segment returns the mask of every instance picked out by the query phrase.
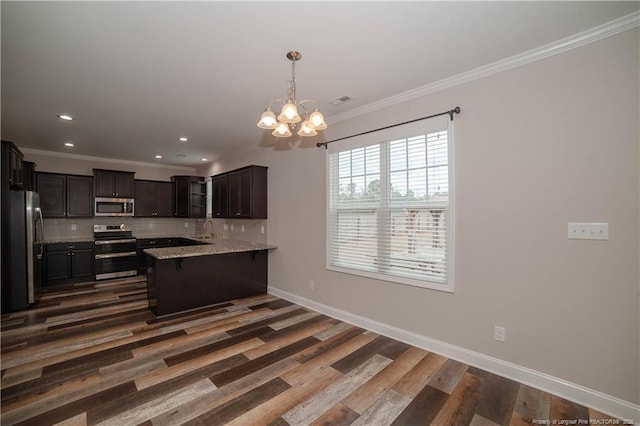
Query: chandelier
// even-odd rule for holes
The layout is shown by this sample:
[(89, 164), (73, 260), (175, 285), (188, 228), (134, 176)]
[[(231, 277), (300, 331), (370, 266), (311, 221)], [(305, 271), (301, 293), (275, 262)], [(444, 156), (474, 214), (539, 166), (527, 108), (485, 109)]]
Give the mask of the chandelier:
[[(318, 109), (315, 102), (311, 100), (303, 100), (296, 103), (295, 62), (301, 59), (301, 53), (296, 51), (291, 51), (286, 54), (287, 58), (292, 61), (292, 78), (288, 82), (288, 97), (286, 101), (281, 99), (274, 99), (270, 101), (268, 106), (263, 113), (257, 125), (259, 128), (273, 130), (272, 135), (276, 137), (288, 137), (292, 136), (292, 131), (295, 131), (298, 122), (302, 122), (296, 134), (303, 137), (309, 137), (317, 135), (317, 131), (326, 129), (327, 125), (322, 114)], [(275, 102), (281, 102), (283, 106), (277, 118), (271, 108)], [(310, 110), (305, 105), (313, 104), (313, 111), (309, 113)], [(299, 110), (301, 111), (304, 119), (300, 116)]]

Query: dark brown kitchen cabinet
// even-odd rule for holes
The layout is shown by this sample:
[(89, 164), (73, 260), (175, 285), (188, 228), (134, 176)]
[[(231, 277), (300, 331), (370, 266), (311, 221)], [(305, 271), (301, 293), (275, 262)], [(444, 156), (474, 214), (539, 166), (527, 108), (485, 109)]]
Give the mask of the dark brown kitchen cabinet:
[(89, 176), (69, 175), (41, 172), (35, 173), (35, 187), (40, 196), (40, 206), (42, 211), (43, 217), (47, 218), (66, 217), (93, 217), (93, 205), (92, 201), (93, 187), (93, 177)]
[(63, 243), (47, 244), (45, 248), (45, 285), (50, 286), (67, 283), (94, 279), (94, 255), (92, 242), (80, 242), (76, 243)]
[(35, 191), (35, 173), (36, 163), (28, 161), (23, 161), (23, 188), (28, 191)]
[(36, 173), (36, 190), (39, 194), (40, 200), (40, 205), (43, 217), (47, 218), (66, 217), (66, 175), (47, 173)]
[(135, 216), (140, 217), (173, 217), (173, 197), (174, 185), (172, 182), (168, 182), (141, 180), (135, 180)]
[[(267, 219), (267, 167), (258, 166), (252, 165), (220, 175), (214, 176), (212, 180), (227, 176), (228, 200), (228, 213), (226, 217), (233, 218), (240, 218), (263, 219)], [(224, 197), (221, 195), (217, 197), (212, 193), (212, 212), (220, 211), (221, 215), (216, 215), (213, 217), (224, 217)]]
[(155, 248), (176, 247), (199, 245), (206, 245), (207, 243), (198, 241), (194, 241), (189, 239), (177, 237), (178, 238), (137, 238), (137, 245), (138, 269), (138, 275), (142, 275), (147, 274), (147, 256), (144, 252), (145, 249)]
[(66, 190), (67, 198), (66, 203), (67, 213), (67, 217), (91, 217), (93, 214), (92, 196), (93, 184), (93, 179), (88, 176), (82, 176), (68, 175), (66, 178)]
[(93, 169), (95, 186), (95, 197), (101, 197), (134, 198), (135, 191), (134, 178), (135, 172), (131, 172), (97, 169)]
[(206, 216), (206, 183), (203, 177), (191, 176), (172, 176), (172, 180), (174, 184), (175, 203), (174, 204), (174, 217), (202, 218)]
[(228, 217), (229, 211), (229, 191), (228, 174), (223, 174), (212, 177), (212, 217), (216, 218), (224, 218)]
[(8, 172), (9, 186), (15, 189), (23, 189), (23, 154), (11, 141), (2, 141), (3, 158), (7, 159), (6, 163), (2, 165), (2, 169), (6, 167)]

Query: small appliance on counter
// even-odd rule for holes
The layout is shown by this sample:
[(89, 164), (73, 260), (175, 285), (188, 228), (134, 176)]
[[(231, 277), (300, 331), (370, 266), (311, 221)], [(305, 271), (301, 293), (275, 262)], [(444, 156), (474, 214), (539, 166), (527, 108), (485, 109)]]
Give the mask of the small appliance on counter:
[(96, 280), (133, 276), (137, 275), (137, 254), (136, 250), (137, 240), (133, 237), (131, 225), (122, 224), (120, 225), (94, 225), (93, 232), (95, 252), (95, 268)]

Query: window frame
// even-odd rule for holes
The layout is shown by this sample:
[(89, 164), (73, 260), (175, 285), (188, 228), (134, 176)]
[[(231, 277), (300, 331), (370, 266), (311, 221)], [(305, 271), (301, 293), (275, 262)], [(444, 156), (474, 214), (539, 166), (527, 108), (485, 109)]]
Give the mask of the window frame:
[[(331, 271), (380, 280), (410, 286), (452, 293), (454, 292), (455, 241), (455, 150), (455, 141), (453, 121), (447, 117), (443, 116), (395, 127), (333, 143), (327, 146), (325, 164), (326, 162), (326, 269)], [(336, 176), (331, 177), (331, 154), (384, 143), (380, 156), (387, 157), (390, 142), (399, 139), (408, 139), (418, 134), (425, 135), (443, 130), (447, 130), (448, 180), (448, 197), (446, 233), (447, 263), (446, 268), (447, 274), (446, 283), (392, 275), (380, 272), (335, 265), (331, 264), (333, 246), (332, 241), (331, 222), (334, 218), (331, 206), (332, 182), (339, 185), (338, 168), (334, 171)], [(364, 202), (354, 206), (352, 210), (366, 210), (385, 211), (389, 215), (399, 207), (397, 202), (385, 204), (381, 201), (370, 204)], [(387, 183), (390, 178), (390, 160), (386, 157), (380, 167), (380, 185), (386, 189)], [(403, 207), (417, 207), (415, 203), (405, 202)], [(385, 205), (379, 207), (380, 202)], [(372, 204), (378, 204), (375, 208)]]

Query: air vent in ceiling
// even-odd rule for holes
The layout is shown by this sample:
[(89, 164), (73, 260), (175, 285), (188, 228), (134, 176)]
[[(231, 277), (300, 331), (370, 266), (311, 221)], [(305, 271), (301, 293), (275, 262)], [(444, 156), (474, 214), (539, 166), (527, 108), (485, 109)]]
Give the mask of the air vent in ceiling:
[(339, 97), (329, 101), (329, 104), (336, 106), (343, 104), (343, 103), (353, 99), (350, 95), (345, 95), (340, 97)]
[(184, 158), (187, 156), (184, 154), (179, 154), (175, 156), (178, 158)]

